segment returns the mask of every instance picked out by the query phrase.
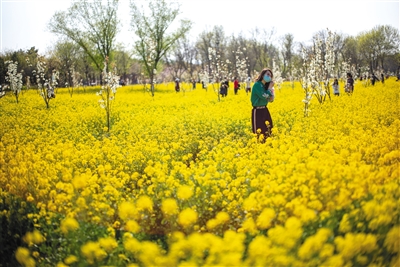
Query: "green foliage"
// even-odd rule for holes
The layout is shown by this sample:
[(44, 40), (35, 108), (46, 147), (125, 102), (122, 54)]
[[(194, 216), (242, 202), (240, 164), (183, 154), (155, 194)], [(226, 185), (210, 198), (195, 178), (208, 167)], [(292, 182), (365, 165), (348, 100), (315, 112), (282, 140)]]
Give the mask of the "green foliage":
[(5, 192), (0, 192), (0, 242), (1, 246), (0, 253), (0, 266), (7, 267), (17, 266), (18, 264), (15, 259), (15, 250), (23, 244), (22, 238), (26, 232), (33, 230), (33, 222), (28, 215), (33, 213), (37, 210), (32, 204), (21, 200), (20, 198)]

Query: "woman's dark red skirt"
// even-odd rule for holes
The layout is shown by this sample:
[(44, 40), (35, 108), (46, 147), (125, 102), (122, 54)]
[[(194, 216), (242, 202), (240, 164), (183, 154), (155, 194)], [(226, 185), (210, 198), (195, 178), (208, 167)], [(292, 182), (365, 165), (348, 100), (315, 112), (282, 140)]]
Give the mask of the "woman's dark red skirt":
[[(253, 133), (257, 133), (265, 135), (263, 136), (268, 138), (271, 134), (271, 129), (273, 128), (273, 124), (271, 116), (269, 111), (267, 107), (253, 107), (252, 112), (252, 129)], [(260, 129), (260, 132), (257, 132), (258, 129)]]

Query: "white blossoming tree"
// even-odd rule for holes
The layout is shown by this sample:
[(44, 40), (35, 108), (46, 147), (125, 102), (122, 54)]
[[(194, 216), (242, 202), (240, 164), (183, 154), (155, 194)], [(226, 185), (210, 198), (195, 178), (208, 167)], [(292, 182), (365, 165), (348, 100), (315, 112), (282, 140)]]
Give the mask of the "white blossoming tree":
[(9, 86), (16, 99), (17, 104), (18, 102), (20, 92), (21, 94), (22, 84), (22, 74), (17, 72), (17, 70), (18, 62), (8, 61), (4, 62), (9, 65), (8, 66), (8, 67), (6, 75), (6, 80), (9, 84)]
[(310, 112), (309, 106), (313, 96), (315, 96), (320, 104), (324, 103), (327, 95), (331, 100), (330, 91), (330, 80), (334, 72), (335, 57), (334, 54), (334, 47), (333, 43), (335, 38), (335, 33), (328, 30), (328, 36), (324, 43), (319, 37), (316, 38), (313, 49), (308, 53), (303, 47), (302, 51), (303, 67), (301, 70), (301, 76), (300, 81), (305, 93), (305, 98), (301, 101), (305, 104), (304, 111), (304, 115), (308, 116)]
[[(239, 45), (239, 49), (236, 52), (235, 58), (236, 56), (236, 70), (238, 74), (238, 79), (240, 87), (245, 87), (246, 77), (247, 79), (249, 69), (248, 56), (247, 58)], [(246, 49), (244, 46), (243, 50), (246, 51)]]
[(55, 94), (54, 91), (58, 84), (58, 82), (59, 74), (57, 70), (53, 70), (50, 78), (47, 77), (47, 73), (48, 71), (46, 63), (43, 57), (38, 55), (37, 60), (36, 69), (32, 71), (36, 78), (36, 81), (38, 88), (39, 95), (42, 97), (45, 102), (47, 108), (51, 107), (50, 106), (49, 104), (51, 99), (55, 98)]
[(227, 64), (229, 64), (229, 60), (225, 63), (221, 58), (221, 56), (218, 50), (212, 47), (209, 47), (208, 50), (211, 71), (211, 75), (209, 77), (214, 91), (218, 96), (218, 101), (220, 101), (221, 96), (220, 91), (220, 87), (222, 81), (223, 83), (223, 79), (229, 76), (229, 73), (227, 69)]
[(108, 66), (108, 59), (107, 57), (105, 63), (104, 61), (104, 66), (102, 74), (103, 78), (103, 84), (101, 90), (96, 94), (102, 98), (98, 101), (99, 103), (101, 108), (105, 109), (106, 113), (107, 127), (107, 131), (109, 132), (111, 127), (110, 118), (111, 120), (112, 103), (115, 99), (116, 91), (117, 93), (117, 88), (120, 87), (119, 82), (119, 78), (121, 78), (115, 74), (116, 70), (114, 67), (114, 72), (111, 71), (107, 72)]
[(202, 86), (207, 92), (208, 87), (209, 79), (210, 81), (209, 75), (207, 71), (203, 71), (199, 73), (199, 77), (201, 82), (202, 82)]
[[(370, 85), (370, 79), (368, 77), (370, 76), (369, 67), (370, 66), (362, 66), (360, 69), (360, 76), (362, 79), (362, 83), (364, 87), (366, 87)], [(345, 67), (344, 69), (346, 69)]]

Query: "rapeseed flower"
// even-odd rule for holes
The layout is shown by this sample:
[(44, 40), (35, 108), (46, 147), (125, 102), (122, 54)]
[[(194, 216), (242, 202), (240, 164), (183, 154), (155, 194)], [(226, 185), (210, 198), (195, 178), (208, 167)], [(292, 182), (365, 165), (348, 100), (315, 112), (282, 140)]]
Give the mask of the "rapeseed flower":
[(344, 214), (341, 221), (340, 220), (339, 230), (340, 232), (345, 233), (350, 232), (352, 230), (352, 226), (350, 222), (349, 214)]
[(228, 222), (229, 222), (230, 218), (229, 214), (227, 212), (221, 211), (222, 212), (218, 212), (215, 219), (216, 219), (216, 221), (220, 224), (224, 224)]
[(37, 230), (36, 229), (32, 231), (34, 232), (27, 232), (23, 238), (24, 242), (30, 246), (34, 245), (38, 245), (45, 241), (45, 237)]
[(69, 233), (68, 232), (77, 230), (79, 228), (79, 224), (77, 220), (73, 218), (67, 217), (61, 222), (60, 227), (61, 231), (65, 234)]
[(265, 208), (261, 213), (257, 219), (256, 223), (258, 228), (262, 230), (270, 228), (272, 226), (272, 222), (276, 215), (274, 210), (270, 208)]
[(164, 215), (168, 216), (175, 215), (179, 213), (178, 206), (178, 205), (175, 199), (171, 198), (166, 198), (168, 199), (164, 199), (162, 202), (161, 208)]
[(187, 208), (185, 209), (179, 213), (178, 219), (178, 223), (184, 228), (186, 229), (191, 226), (197, 222), (198, 216), (197, 212), (189, 208)]
[[(246, 219), (243, 224), (242, 227), (243, 228), (238, 230), (242, 230), (245, 232), (249, 233), (253, 235), (256, 235), (258, 231), (257, 228), (256, 223), (255, 223), (253, 218), (251, 217), (247, 219)], [(242, 231), (238, 231), (240, 232)]]
[(138, 211), (133, 203), (128, 202), (124, 202), (119, 205), (119, 217), (123, 220), (135, 219), (138, 215)]
[(99, 242), (96, 242), (90, 241), (85, 244), (81, 246), (81, 252), (89, 264), (94, 264), (94, 263), (102, 260), (107, 257), (107, 255), (106, 251), (102, 249)]
[(67, 265), (71, 265), (76, 262), (78, 262), (78, 258), (74, 255), (70, 255), (64, 259), (64, 263)]
[(135, 221), (134, 220), (131, 220), (127, 221), (125, 226), (125, 230), (132, 233), (139, 233), (140, 229), (140, 225)]
[(399, 254), (400, 250), (400, 226), (393, 226), (395, 227), (391, 228), (387, 234), (387, 235), (384, 242), (384, 246), (391, 252)]
[(112, 237), (108, 237), (104, 238), (99, 238), (98, 242), (99, 242), (100, 245), (106, 252), (111, 253), (118, 245), (116, 240)]
[(136, 207), (138, 210), (139, 211), (145, 211), (152, 212), (153, 210), (153, 202), (151, 198), (148, 196), (144, 195), (139, 197), (136, 203)]
[(179, 187), (177, 193), (177, 197), (182, 200), (186, 200), (192, 197), (193, 195), (193, 191), (191, 187), (189, 186), (184, 185)]
[(26, 267), (35, 267), (36, 265), (35, 260), (30, 256), (30, 252), (29, 249), (21, 247), (18, 247), (18, 248), (15, 253), (17, 261), (21, 264)]
[[(331, 256), (330, 253), (333, 253), (333, 246), (331, 245), (327, 247), (324, 247), (324, 246), (328, 239), (332, 234), (331, 230), (326, 228), (320, 228), (322, 229), (318, 229), (317, 233), (313, 236), (308, 237), (305, 241), (300, 247), (298, 251), (298, 254), (301, 260), (309, 260), (313, 257), (319, 255), (320, 251), (322, 252), (324, 248), (325, 250), (323, 253), (324, 256)], [(328, 249), (330, 251), (325, 251)]]

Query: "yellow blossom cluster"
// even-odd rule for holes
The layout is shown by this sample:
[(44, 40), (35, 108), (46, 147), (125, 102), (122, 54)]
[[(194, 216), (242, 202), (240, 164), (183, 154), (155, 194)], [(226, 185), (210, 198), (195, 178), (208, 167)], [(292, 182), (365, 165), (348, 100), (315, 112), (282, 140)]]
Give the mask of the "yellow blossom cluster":
[[(151, 97), (138, 85), (121, 87), (113, 104), (111, 132), (106, 132), (105, 112), (98, 107), (94, 88), (79, 91), (71, 97), (66, 89), (60, 89), (50, 108), (46, 109), (34, 91), (22, 93), (18, 104), (9, 96), (1, 98), (0, 115), (0, 192), (17, 196), (38, 208), (35, 218), (49, 220), (61, 215), (58, 229), (69, 237), (85, 223), (108, 229), (111, 236), (81, 241), (80, 249), (60, 260), (60, 266), (81, 262), (125, 266), (201, 266), (205, 265), (234, 266), (252, 265), (257, 266), (397, 266), (400, 262), (399, 236), (400, 232), (400, 135), (399, 83), (390, 78), (385, 83), (368, 87), (356, 86), (353, 95), (334, 96), (322, 105), (314, 102), (309, 117), (304, 117), (302, 102), (303, 93), (299, 83), (293, 88), (288, 83), (276, 92), (276, 100), (268, 106), (274, 122), (273, 135), (261, 144), (251, 132), (251, 104), (245, 92), (219, 99), (213, 91), (198, 88), (181, 94), (174, 93), (173, 84), (157, 84), (155, 96)], [(27, 247), (16, 251), (17, 261), (26, 266), (33, 266), (34, 257)], [(50, 233), (34, 232), (24, 238), (30, 244), (49, 239)]]

